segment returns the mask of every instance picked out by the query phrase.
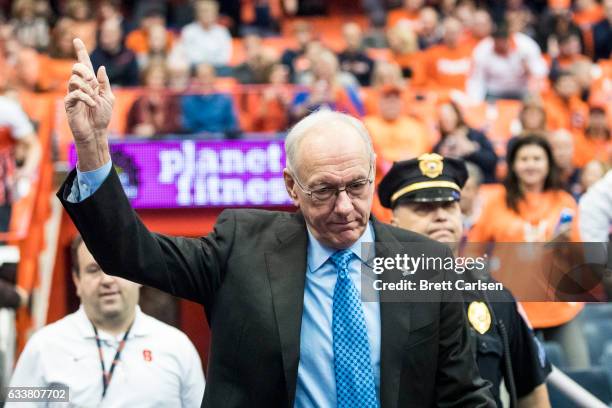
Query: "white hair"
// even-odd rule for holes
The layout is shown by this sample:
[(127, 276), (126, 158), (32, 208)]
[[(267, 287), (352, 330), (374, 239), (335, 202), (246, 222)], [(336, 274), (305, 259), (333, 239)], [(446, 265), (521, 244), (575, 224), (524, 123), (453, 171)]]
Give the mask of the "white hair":
[(336, 123), (342, 123), (350, 126), (354, 129), (364, 142), (370, 161), (373, 162), (375, 155), (369, 133), (362, 121), (350, 115), (326, 109), (319, 109), (303, 118), (291, 128), (285, 140), (286, 166), (288, 170), (295, 174), (299, 146), (303, 140), (307, 135), (317, 133), (311, 131)]

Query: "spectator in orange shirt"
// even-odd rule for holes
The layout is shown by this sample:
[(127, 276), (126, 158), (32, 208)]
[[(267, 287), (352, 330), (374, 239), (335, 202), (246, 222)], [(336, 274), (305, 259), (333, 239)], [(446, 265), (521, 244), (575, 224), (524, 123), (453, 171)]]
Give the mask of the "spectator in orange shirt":
[(414, 27), (418, 27), (419, 12), (423, 7), (426, 1), (422, 0), (404, 0), (402, 8), (391, 11), (388, 15), (387, 22), (387, 27), (391, 28), (395, 26), (399, 23), (406, 23)]
[(475, 129), (468, 127), (458, 106), (452, 102), (443, 104), (439, 108), (439, 127), (441, 138), (434, 148), (434, 152), (438, 153), (446, 157), (458, 158), (472, 162), (480, 168), (483, 174), (483, 182), (488, 183), (495, 182), (495, 172), (497, 161), (497, 157), (492, 145), (485, 135), (485, 134)]
[(52, 40), (50, 45), (48, 58), (43, 58), (44, 75), (40, 75), (39, 82), (41, 88), (49, 91), (60, 90), (64, 90), (65, 86), (71, 75), (75, 57), (74, 48), (72, 41), (75, 35), (73, 30), (74, 22), (66, 17), (58, 21), (52, 32)]
[(364, 102), (365, 113), (367, 116), (374, 115), (379, 115), (380, 111), (379, 97), (382, 89), (386, 86), (395, 86), (403, 89), (406, 85), (403, 77), (401, 68), (397, 63), (381, 60), (376, 62), (372, 75), (371, 87), (361, 89), (365, 93)]
[(602, 107), (591, 107), (589, 113), (588, 122), (584, 134), (576, 136), (576, 144), (574, 160), (576, 165), (580, 167), (584, 166), (589, 162), (593, 160), (598, 160), (609, 165), (612, 165), (612, 139), (607, 117), (606, 112)]
[(573, 132), (579, 132), (586, 126), (586, 122), (589, 110), (588, 105), (580, 99), (578, 83), (571, 72), (567, 71), (558, 71), (555, 77), (553, 77), (553, 90), (546, 95), (544, 99), (544, 105), (547, 115), (548, 128), (552, 130), (561, 129), (567, 129)]
[(279, 132), (283, 131), (287, 128), (288, 120), (288, 113), (292, 100), (291, 92), (288, 86), (289, 72), (288, 68), (282, 64), (278, 63), (272, 66), (269, 76), (267, 80), (269, 84), (262, 88), (254, 89), (248, 89), (241, 97), (241, 113), (240, 118), (242, 130), (252, 132)]
[(604, 9), (597, 0), (575, 0), (575, 9), (573, 15), (573, 21), (580, 29), (583, 35), (585, 48), (587, 55), (594, 56), (595, 50), (593, 27), (597, 25), (605, 16)]
[(571, 68), (574, 63), (582, 61), (589, 61), (589, 58), (582, 54), (582, 45), (578, 33), (569, 33), (559, 36), (557, 40), (558, 44), (558, 54), (554, 55), (548, 54), (546, 57), (551, 74), (552, 75), (559, 70), (567, 70)]
[[(376, 91), (377, 96), (376, 100), (379, 105), (378, 113), (367, 116), (363, 121), (369, 130), (377, 157), (376, 186), (391, 167), (394, 161), (412, 158), (431, 150), (431, 140), (425, 127), (421, 122), (403, 113), (404, 108), (401, 88), (392, 84), (382, 86)], [(382, 206), (377, 195), (372, 204), (372, 212), (382, 221), (389, 222), (392, 215), (390, 211)]]
[(418, 39), (414, 31), (408, 26), (404, 24), (398, 24), (387, 31), (387, 35), (390, 49), (392, 53), (394, 61), (402, 68), (402, 75), (406, 78), (410, 78), (411, 85), (416, 86), (420, 86), (425, 84), (426, 77), (423, 68), (422, 60), (423, 54), (419, 52)]
[(144, 14), (139, 24), (139, 28), (129, 33), (126, 38), (126, 47), (138, 55), (146, 54), (150, 51), (151, 33), (152, 28), (160, 26), (164, 28), (165, 40), (164, 44), (165, 52), (169, 52), (175, 42), (175, 38), (172, 32), (166, 29), (166, 17), (163, 11), (160, 9), (152, 7)]
[(601, 5), (595, 0), (575, 0), (575, 10), (573, 16), (573, 21), (584, 31), (590, 30), (592, 26), (604, 18), (604, 11)]
[(424, 55), (424, 70), (427, 74), (428, 86), (437, 89), (449, 90), (454, 89), (464, 91), (467, 77), (470, 71), (472, 49), (461, 40), (463, 28), (459, 20), (453, 17), (448, 17), (443, 22), (443, 43), (434, 46), (428, 49)]
[[(552, 151), (547, 141), (539, 136), (533, 135), (518, 139), (508, 154), (508, 174), (504, 183), (504, 189), (489, 198), (478, 222), (470, 232), (469, 238), (470, 242), (546, 242), (555, 236), (558, 223), (562, 211), (572, 212), (574, 216), (569, 229), (561, 231), (556, 237), (556, 241), (580, 241), (577, 217), (577, 204), (573, 197), (562, 189)], [(578, 368), (588, 366), (588, 354), (584, 338), (580, 331), (580, 326), (574, 319), (583, 308), (582, 303), (548, 302), (525, 302), (524, 306), (529, 320), (535, 329), (544, 329), (544, 335), (547, 340), (559, 341), (564, 349), (570, 366)]]
[(73, 38), (80, 38), (84, 43), (89, 53), (96, 47), (97, 22), (92, 17), (91, 8), (87, 0), (68, 0), (65, 4), (65, 15), (73, 21), (72, 28)]
[(396, 86), (389, 85), (382, 88), (379, 99), (380, 111), (378, 115), (367, 116), (363, 121), (370, 132), (377, 157), (377, 163), (381, 165), (381, 175), (387, 172), (385, 161), (389, 168), (393, 161), (405, 160), (413, 158), (430, 151), (432, 146), (431, 139), (425, 127), (420, 121), (403, 114), (402, 89)]

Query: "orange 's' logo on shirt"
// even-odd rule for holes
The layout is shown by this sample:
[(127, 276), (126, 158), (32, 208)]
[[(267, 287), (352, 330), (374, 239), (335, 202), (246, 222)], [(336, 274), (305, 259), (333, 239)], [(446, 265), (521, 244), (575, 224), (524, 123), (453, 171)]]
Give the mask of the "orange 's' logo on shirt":
[(148, 362), (152, 361), (152, 352), (150, 350), (146, 349), (144, 350), (143, 351), (143, 356), (144, 360)]

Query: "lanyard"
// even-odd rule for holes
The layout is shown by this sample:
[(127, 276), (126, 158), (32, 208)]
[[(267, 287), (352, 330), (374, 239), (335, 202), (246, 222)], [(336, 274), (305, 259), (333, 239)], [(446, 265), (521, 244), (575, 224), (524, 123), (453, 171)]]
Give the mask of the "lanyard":
[(106, 372), (105, 367), (103, 353), (100, 339), (98, 333), (97, 328), (92, 324), (95, 335), (96, 342), (98, 349), (102, 372), (102, 376), (103, 388), (102, 398), (104, 398), (107, 390), (112, 378), (115, 367), (117, 362), (120, 361), (121, 353), (124, 347), (131, 329), (132, 325), (128, 328), (123, 337), (120, 343), (114, 358), (110, 367), (110, 371)]

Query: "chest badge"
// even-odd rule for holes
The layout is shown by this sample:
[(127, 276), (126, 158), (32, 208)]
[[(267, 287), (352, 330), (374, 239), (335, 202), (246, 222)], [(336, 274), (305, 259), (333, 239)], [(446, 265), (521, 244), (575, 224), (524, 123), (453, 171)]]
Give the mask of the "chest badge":
[(483, 334), (487, 332), (490, 328), (492, 319), (490, 312), (486, 304), (482, 302), (474, 301), (469, 304), (467, 313), (468, 315), (468, 319), (471, 325), (478, 333)]

